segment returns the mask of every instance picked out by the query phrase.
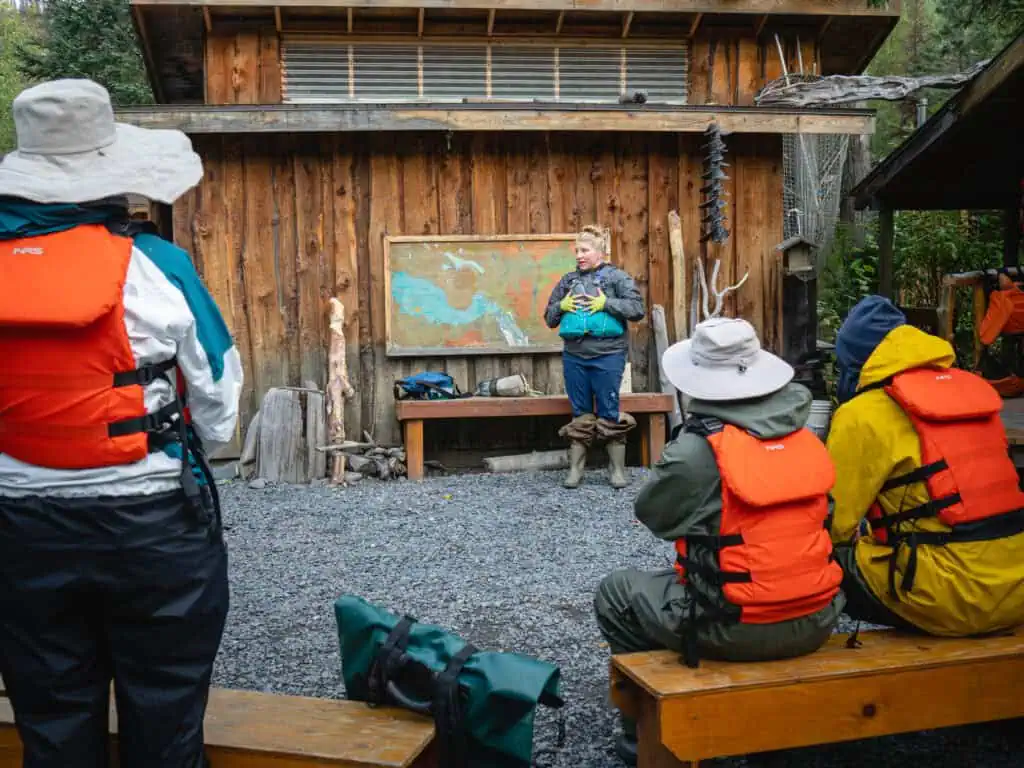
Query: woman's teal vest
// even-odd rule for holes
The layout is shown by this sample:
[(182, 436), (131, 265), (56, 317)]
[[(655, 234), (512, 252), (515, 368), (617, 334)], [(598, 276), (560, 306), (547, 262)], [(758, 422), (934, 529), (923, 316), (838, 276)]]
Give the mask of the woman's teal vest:
[[(575, 340), (587, 335), (603, 338), (611, 338), (623, 335), (626, 331), (624, 324), (617, 318), (604, 310), (591, 314), (583, 312), (564, 313), (559, 326), (559, 336), (564, 339)], [(608, 270), (615, 269), (609, 265), (603, 265), (592, 273), (586, 273), (575, 278), (569, 287), (569, 293), (580, 295), (596, 295), (597, 289), (602, 287)]]

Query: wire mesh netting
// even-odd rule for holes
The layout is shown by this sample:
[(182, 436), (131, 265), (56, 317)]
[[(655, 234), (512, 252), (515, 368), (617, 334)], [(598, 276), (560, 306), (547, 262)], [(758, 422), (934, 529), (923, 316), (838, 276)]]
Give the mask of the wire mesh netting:
[[(784, 239), (799, 235), (818, 245), (821, 253), (826, 253), (834, 237), (839, 216), (844, 167), (849, 143), (849, 136), (840, 134), (801, 134), (783, 134), (783, 171)], [(785, 84), (818, 80), (821, 76), (802, 74), (790, 74), (766, 86), (766, 90), (777, 83)]]

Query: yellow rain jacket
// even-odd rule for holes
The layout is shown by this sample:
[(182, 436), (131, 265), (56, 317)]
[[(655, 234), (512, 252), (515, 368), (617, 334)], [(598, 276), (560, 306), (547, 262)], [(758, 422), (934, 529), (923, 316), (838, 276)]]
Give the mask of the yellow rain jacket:
[[(849, 543), (857, 537), (860, 524), (877, 498), (885, 515), (892, 513), (930, 501), (924, 481), (879, 493), (888, 478), (903, 475), (921, 466), (919, 440), (911, 422), (898, 404), (879, 388), (860, 394), (860, 390), (905, 370), (925, 366), (951, 367), (956, 359), (950, 343), (905, 324), (890, 331), (862, 367), (856, 395), (835, 412), (827, 444), (838, 474), (833, 491), (835, 506), (831, 532), (835, 544)], [(889, 594), (889, 558), (892, 550), (866, 535), (856, 539), (855, 555), (861, 578), (873, 594), (891, 611), (922, 630), (935, 635), (962, 636), (985, 633), (1024, 624), (1024, 533), (1008, 538), (977, 542), (959, 542), (941, 546), (919, 546), (916, 577), (910, 593), (899, 589), (897, 600)], [(910, 524), (919, 531), (946, 531), (950, 529), (934, 518), (916, 519)], [(909, 547), (902, 547), (897, 565), (897, 586), (907, 565)]]

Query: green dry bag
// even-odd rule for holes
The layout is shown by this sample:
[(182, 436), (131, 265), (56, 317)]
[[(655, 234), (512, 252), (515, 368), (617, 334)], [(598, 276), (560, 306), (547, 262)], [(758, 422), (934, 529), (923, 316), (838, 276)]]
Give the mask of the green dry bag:
[(531, 764), (536, 706), (540, 704), (558, 709), (562, 704), (559, 667), (521, 654), (482, 651), (438, 626), (420, 623), (408, 615), (401, 618), (356, 596), (344, 595), (334, 603), (341, 648), (342, 671), (348, 698), (376, 705), (401, 706), (433, 717), (439, 749), (439, 765), (449, 768), (525, 768)]

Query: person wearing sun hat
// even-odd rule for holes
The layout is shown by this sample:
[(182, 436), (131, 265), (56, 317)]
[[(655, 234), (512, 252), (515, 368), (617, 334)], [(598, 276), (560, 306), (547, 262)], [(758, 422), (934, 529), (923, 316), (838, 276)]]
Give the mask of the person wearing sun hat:
[(225, 322), (186, 253), (129, 218), (127, 194), (170, 204), (200, 182), (204, 170), (185, 133), (117, 124), (107, 90), (88, 79), (62, 79), (43, 83), (19, 93), (12, 106), (19, 146), (0, 161), (0, 519), (0, 668), (24, 750), (24, 764), (36, 768), (92, 768), (108, 764), (108, 711), (111, 680), (117, 696), (120, 766), (176, 768), (203, 766), (203, 722), (211, 674), (228, 610), (227, 560), (216, 489), (205, 454), (234, 437), (243, 377), (239, 356)]
[[(601, 582), (594, 601), (598, 625), (613, 654), (667, 648), (681, 653), (691, 666), (698, 665), (700, 656), (733, 661), (781, 659), (812, 653), (828, 640), (843, 610), (842, 573), (831, 557), (831, 544), (824, 526), (834, 471), (822, 442), (805, 427), (812, 398), (808, 389), (794, 382), (792, 366), (761, 348), (754, 328), (743, 319), (712, 318), (696, 326), (692, 338), (668, 347), (661, 361), (669, 381), (689, 399), (684, 429), (669, 442), (634, 503), (635, 516), (658, 538), (675, 544), (675, 565), (658, 571), (616, 570)], [(626, 763), (636, 762), (636, 724), (626, 719), (615, 749)]]

